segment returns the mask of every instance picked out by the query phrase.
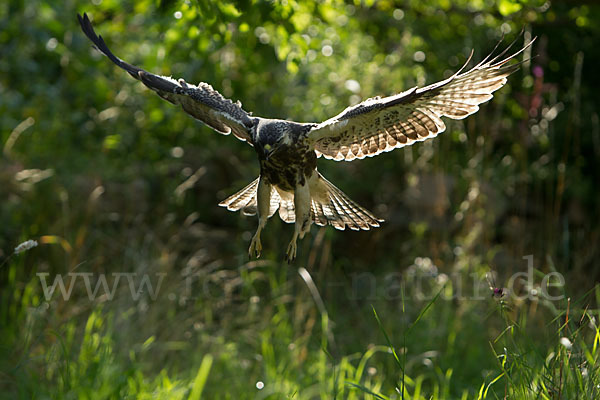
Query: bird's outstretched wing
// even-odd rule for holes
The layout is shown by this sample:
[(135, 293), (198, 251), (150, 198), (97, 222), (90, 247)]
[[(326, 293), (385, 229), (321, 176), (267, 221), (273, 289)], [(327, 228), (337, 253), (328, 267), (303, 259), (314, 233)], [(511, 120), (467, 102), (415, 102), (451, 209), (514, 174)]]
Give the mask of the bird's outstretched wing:
[(401, 93), (389, 97), (368, 99), (357, 105), (346, 108), (342, 113), (317, 125), (308, 133), (307, 138), (319, 155), (338, 161), (350, 161), (356, 158), (361, 159), (367, 156), (372, 156), (434, 137), (446, 129), (442, 116), (454, 119), (462, 119), (478, 111), (479, 105), (491, 99), (492, 93), (507, 83), (507, 76), (516, 71), (521, 63), (506, 64), (532, 44), (533, 40), (520, 50), (509, 56), (505, 56), (514, 42), (498, 55), (492, 58), (495, 48), (490, 55), (470, 70), (462, 72), (474, 53), (459, 71), (449, 78), (422, 88), (415, 87)]
[(202, 82), (197, 86), (186, 83), (183, 79), (175, 80), (169, 77), (161, 76), (150, 73), (128, 63), (115, 56), (109, 49), (101, 36), (96, 34), (87, 15), (84, 12), (83, 17), (78, 14), (78, 19), (83, 31), (99, 51), (109, 58), (112, 62), (126, 71), (135, 79), (139, 80), (166, 100), (174, 104), (179, 105), (189, 114), (220, 133), (226, 135), (233, 132), (236, 137), (253, 145), (250, 132), (253, 122), (248, 113), (243, 110), (239, 102), (235, 103), (224, 97), (209, 84)]

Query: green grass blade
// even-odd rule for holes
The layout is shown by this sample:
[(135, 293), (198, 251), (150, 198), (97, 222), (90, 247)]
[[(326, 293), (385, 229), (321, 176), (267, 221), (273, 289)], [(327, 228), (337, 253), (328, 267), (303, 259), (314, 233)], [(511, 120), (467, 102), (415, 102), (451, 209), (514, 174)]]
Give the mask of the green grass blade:
[(418, 316), (415, 320), (409, 327), (406, 333), (408, 336), (408, 334), (412, 329), (421, 319), (429, 309), (437, 300), (441, 294), (445, 287), (445, 284), (438, 292), (421, 311)]
[(213, 359), (212, 355), (206, 354), (203, 358), (199, 369), (195, 379), (194, 380), (192, 391), (188, 399), (189, 400), (200, 400), (204, 387), (212, 365)]
[(492, 380), (487, 386), (483, 394), (483, 399), (487, 398), (487, 395), (489, 390), (491, 386), (505, 375), (505, 372), (502, 372), (502, 373)]
[(386, 340), (388, 345), (392, 352), (395, 360), (398, 365), (402, 371), (404, 371), (403, 366), (399, 358), (393, 345), (392, 344), (390, 339), (386, 331), (383, 326), (381, 321), (373, 305), (372, 304), (372, 308), (374, 315), (379, 327), (383, 334)]
[(389, 398), (383, 395), (377, 393), (364, 386), (354, 382), (346, 381), (347, 385), (360, 390), (381, 400), (389, 400)]

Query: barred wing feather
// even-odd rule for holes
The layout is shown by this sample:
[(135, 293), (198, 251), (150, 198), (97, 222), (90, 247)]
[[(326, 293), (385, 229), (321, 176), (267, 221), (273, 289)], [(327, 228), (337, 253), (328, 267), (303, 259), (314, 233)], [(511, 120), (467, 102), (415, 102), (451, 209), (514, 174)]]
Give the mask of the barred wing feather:
[(447, 129), (441, 117), (448, 117), (454, 119), (462, 119), (478, 111), (479, 105), (491, 99), (493, 93), (505, 84), (509, 75), (518, 69), (521, 63), (507, 64), (532, 44), (533, 40), (516, 52), (505, 57), (512, 44), (498, 55), (492, 58), (494, 52), (468, 71), (462, 72), (471, 57), (459, 71), (447, 79), (422, 88), (415, 87), (390, 97), (369, 99), (357, 105), (349, 107), (338, 115), (315, 126), (308, 134), (307, 138), (319, 155), (338, 161), (348, 161), (370, 157), (434, 137)]

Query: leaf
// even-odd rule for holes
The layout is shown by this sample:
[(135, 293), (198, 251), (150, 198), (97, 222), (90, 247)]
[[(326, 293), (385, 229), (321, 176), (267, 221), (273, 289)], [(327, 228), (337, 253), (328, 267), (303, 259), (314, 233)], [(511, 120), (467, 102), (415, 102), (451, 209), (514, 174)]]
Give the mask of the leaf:
[(241, 14), (241, 13), (232, 3), (226, 4), (219, 3), (219, 7), (222, 13), (226, 16), (230, 18), (236, 18), (242, 15)]
[(499, 12), (504, 16), (507, 16), (521, 10), (522, 6), (519, 2), (508, 0), (500, 0), (498, 8), (499, 8)]

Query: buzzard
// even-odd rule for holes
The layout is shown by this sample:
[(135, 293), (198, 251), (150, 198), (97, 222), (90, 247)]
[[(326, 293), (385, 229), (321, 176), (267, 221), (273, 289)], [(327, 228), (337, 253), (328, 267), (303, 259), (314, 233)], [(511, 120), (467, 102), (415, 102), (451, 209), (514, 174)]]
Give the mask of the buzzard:
[(254, 147), (260, 164), (260, 176), (251, 183), (219, 204), (231, 211), (241, 210), (246, 215), (258, 215), (258, 227), (249, 247), (249, 257), (259, 257), (262, 249), (260, 235), (268, 220), (278, 209), (280, 218), (287, 223), (295, 223), (294, 233), (286, 251), (286, 258), (289, 263), (296, 258), (298, 238), (302, 239), (313, 222), (320, 226), (331, 225), (337, 229), (368, 230), (379, 226), (383, 221), (356, 203), (317, 172), (317, 159), (322, 156), (337, 161), (350, 161), (373, 156), (435, 137), (447, 128), (441, 117), (462, 119), (478, 111), (479, 105), (492, 99), (492, 93), (507, 83), (507, 77), (518, 69), (521, 62), (509, 64), (509, 61), (524, 51), (533, 41), (511, 55), (506, 55), (513, 44), (494, 57), (498, 44), (489, 56), (469, 70), (464, 71), (472, 56), (472, 52), (464, 66), (449, 78), (422, 88), (414, 87), (392, 96), (370, 98), (321, 123), (306, 123), (258, 117), (246, 112), (239, 101), (235, 103), (225, 98), (209, 84), (202, 82), (195, 86), (182, 80), (153, 74), (121, 60), (110, 51), (102, 37), (95, 33), (86, 13), (77, 16), (82, 30), (101, 53), (167, 101), (180, 106), (189, 114), (223, 135), (231, 134)]

